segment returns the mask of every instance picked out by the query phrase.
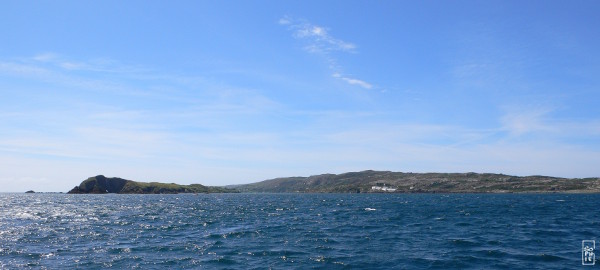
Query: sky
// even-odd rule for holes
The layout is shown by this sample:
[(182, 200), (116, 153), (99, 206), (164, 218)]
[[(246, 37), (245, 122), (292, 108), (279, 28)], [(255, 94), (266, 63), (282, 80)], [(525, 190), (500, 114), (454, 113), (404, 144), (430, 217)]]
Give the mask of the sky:
[(240, 184), (281, 177), (360, 171), (369, 169), (408, 172), (478, 172), (569, 177), (600, 177), (600, 33), (600, 1), (129, 1), (3, 1), (0, 21), (0, 192), (45, 191), (66, 191), (90, 176), (101, 175), (135, 180), (216, 185)]

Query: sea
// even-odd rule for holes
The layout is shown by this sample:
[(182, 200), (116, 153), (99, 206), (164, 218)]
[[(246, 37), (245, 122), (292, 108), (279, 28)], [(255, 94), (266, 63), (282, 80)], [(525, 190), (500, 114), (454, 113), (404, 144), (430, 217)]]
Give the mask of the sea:
[(0, 268), (73, 269), (135, 268), (148, 269), (438, 269), (553, 269), (592, 268), (595, 261), (596, 241), (600, 235), (600, 194), (248, 194), (104, 195), (28, 194), (0, 193)]

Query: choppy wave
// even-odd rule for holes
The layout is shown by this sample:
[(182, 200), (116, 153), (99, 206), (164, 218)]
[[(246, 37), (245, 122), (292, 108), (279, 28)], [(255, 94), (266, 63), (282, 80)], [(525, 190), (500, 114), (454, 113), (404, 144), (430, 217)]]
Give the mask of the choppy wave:
[(30, 267), (53, 268), (203, 268), (251, 269), (280, 268), (286, 269), (325, 268), (330, 269), (363, 268), (375, 269), (406, 268), (531, 268), (560, 269), (581, 266), (581, 240), (595, 239), (600, 233), (600, 210), (589, 203), (600, 200), (600, 195), (497, 195), (459, 194), (448, 195), (422, 194), (219, 194), (189, 195), (77, 195), (55, 194), (0, 194), (0, 268)]

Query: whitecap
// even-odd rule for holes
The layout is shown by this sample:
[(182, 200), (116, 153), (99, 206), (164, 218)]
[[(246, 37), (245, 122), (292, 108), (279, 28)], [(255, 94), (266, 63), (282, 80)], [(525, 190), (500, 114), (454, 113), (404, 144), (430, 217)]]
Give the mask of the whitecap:
[(16, 218), (25, 219), (35, 219), (37, 218), (33, 215), (29, 213), (25, 212), (21, 212), (16, 214), (15, 215)]
[(366, 208), (363, 210), (368, 211), (376, 211), (376, 209), (374, 208)]

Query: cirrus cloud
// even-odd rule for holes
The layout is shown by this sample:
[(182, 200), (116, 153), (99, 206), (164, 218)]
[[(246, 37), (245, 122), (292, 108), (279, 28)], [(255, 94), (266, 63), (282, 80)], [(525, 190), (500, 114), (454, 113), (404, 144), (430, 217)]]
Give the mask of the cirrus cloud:
[(288, 30), (293, 32), (292, 36), (297, 39), (305, 42), (304, 50), (310, 53), (321, 55), (329, 65), (329, 69), (333, 72), (332, 76), (345, 82), (351, 85), (355, 85), (365, 89), (372, 89), (373, 85), (364, 80), (350, 77), (342, 74), (342, 68), (339, 64), (337, 58), (332, 55), (332, 52), (339, 51), (349, 53), (356, 53), (357, 46), (353, 43), (342, 40), (331, 35), (329, 29), (325, 27), (313, 24), (304, 20), (296, 20), (288, 16), (281, 18), (278, 22), (279, 24), (287, 26)]

